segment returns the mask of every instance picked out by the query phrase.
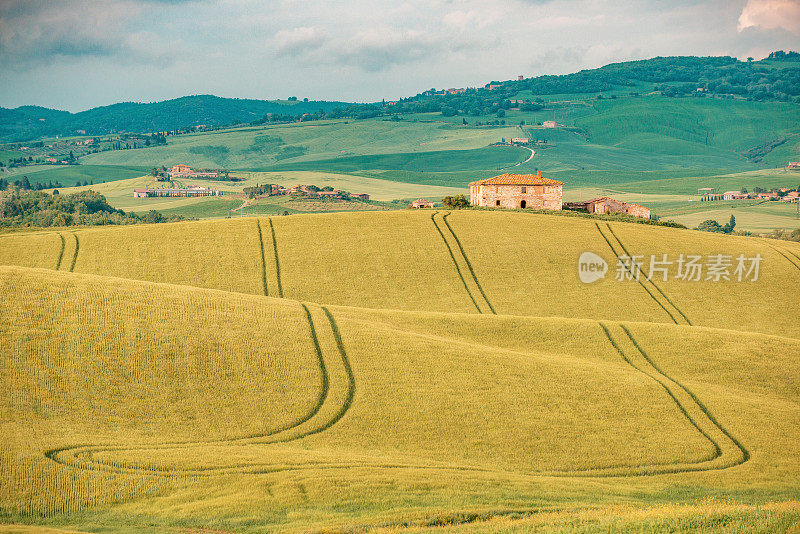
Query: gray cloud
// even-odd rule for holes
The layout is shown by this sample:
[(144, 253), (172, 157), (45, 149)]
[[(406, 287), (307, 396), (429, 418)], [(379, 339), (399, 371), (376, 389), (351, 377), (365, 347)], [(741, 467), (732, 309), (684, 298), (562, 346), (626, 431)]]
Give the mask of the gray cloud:
[(52, 2), (41, 0), (13, 0), (0, 3), (0, 65), (17, 70), (24, 70), (57, 61), (104, 57), (120, 59), (126, 62), (140, 61), (164, 64), (165, 55), (161, 48), (166, 44), (156, 33), (149, 33), (150, 42), (144, 43), (141, 38), (150, 18), (155, 16), (154, 9), (178, 9), (182, 4), (197, 3), (198, 0), (116, 0), (100, 3), (89, 0), (67, 0), (54, 7)]
[(772, 50), (797, 48), (792, 10), (776, 16), (758, 6), (797, 5), (800, 0), (405, 0), (396, 3), (379, 0), (62, 0), (0, 0), (0, 68), (14, 76), (0, 87), (0, 106), (34, 103), (78, 109), (121, 100), (155, 100), (195, 93), (214, 93), (226, 96), (265, 98), (294, 94), (317, 98), (370, 101), (405, 96), (429, 87), (476, 86), (496, 78), (568, 72), (616, 61), (664, 55), (730, 55), (761, 57)]

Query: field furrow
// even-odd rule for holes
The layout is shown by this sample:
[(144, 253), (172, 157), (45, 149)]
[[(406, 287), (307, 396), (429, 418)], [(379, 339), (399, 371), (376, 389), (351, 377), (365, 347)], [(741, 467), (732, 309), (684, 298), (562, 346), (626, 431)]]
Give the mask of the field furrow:
[(448, 231), (454, 240), (460, 254), (460, 258), (464, 263), (469, 271), (471, 277), (480, 294), (482, 301), (491, 312), (491, 313), (496, 315), (496, 311), (489, 300), (483, 288), (478, 279), (461, 242), (449, 223), (448, 223), (447, 218), (451, 213), (449, 212), (442, 217), (442, 220)]
[[(640, 275), (636, 271), (637, 266), (633, 264), (624, 263), (624, 268), (631, 278), (636, 281), (669, 317), (674, 324), (680, 324), (676, 317), (676, 314), (668, 308), (668, 303), (662, 302), (656, 294), (640, 279)], [(611, 250), (617, 258), (627, 255), (621, 247), (619, 249), (613, 244), (611, 240), (601, 228), (599, 224), (595, 223), (597, 229)]]
[(475, 296), (470, 288), (470, 285), (468, 284), (458, 260), (457, 260), (452, 247), (441, 228), (436, 220), (436, 216), (440, 212), (434, 212), (431, 216), (431, 220), (437, 232), (441, 238), (446, 248), (454, 266), (457, 274), (467, 295), (474, 306), (478, 313), (483, 313), (483, 311), (476, 300)]

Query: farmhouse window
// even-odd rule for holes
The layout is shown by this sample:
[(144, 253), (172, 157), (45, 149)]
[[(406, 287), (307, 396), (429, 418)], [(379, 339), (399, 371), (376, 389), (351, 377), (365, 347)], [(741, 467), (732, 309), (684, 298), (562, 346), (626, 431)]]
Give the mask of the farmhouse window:
[(496, 206), (500, 206), (500, 200), (496, 200)]
[(523, 193), (523, 194), (527, 192), (527, 190), (526, 186), (522, 186), (521, 189), (521, 193)]

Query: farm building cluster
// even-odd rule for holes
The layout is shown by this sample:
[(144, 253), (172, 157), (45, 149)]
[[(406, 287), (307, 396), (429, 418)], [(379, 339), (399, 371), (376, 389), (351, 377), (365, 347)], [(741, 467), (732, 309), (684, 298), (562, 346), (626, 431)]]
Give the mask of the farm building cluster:
[(705, 201), (724, 200), (728, 201), (733, 200), (749, 200), (747, 199), (774, 201), (781, 201), (791, 203), (796, 203), (800, 201), (800, 188), (793, 189), (789, 188), (774, 188), (768, 191), (757, 187), (750, 193), (746, 189), (726, 191), (718, 194), (714, 188), (698, 188), (698, 192), (701, 201)]
[(209, 170), (194, 170), (188, 165), (182, 164), (178, 164), (169, 168), (164, 174), (171, 179), (180, 178), (218, 178), (221, 172)]
[(211, 189), (200, 186), (191, 185), (186, 188), (154, 188), (134, 189), (134, 198), (164, 197), (195, 197), (218, 196), (223, 195), (222, 191), (215, 189)]
[(559, 210), (566, 209), (597, 214), (610, 214), (619, 213), (649, 219), (651, 215), (650, 209), (640, 205), (620, 201), (607, 197), (600, 197), (581, 202), (563, 203), (563, 182), (544, 177), (540, 171), (535, 174), (504, 174), (470, 183), (470, 204), (474, 206), (515, 209), (530, 209)]
[(619, 213), (647, 219), (651, 218), (651, 214), (650, 209), (640, 205), (616, 200), (609, 197), (598, 197), (582, 202), (569, 202), (564, 204), (564, 208), (577, 211), (585, 211), (589, 213), (600, 214), (610, 214)]

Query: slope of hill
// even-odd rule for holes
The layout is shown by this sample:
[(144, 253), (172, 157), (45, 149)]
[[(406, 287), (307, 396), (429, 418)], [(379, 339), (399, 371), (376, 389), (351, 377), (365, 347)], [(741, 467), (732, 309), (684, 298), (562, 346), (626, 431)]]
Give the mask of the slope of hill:
[[(543, 512), (580, 515), (623, 502), (644, 506), (666, 502), (690, 502), (720, 494), (730, 503), (797, 499), (798, 435), (798, 339), (678, 325), (568, 319), (368, 310), (42, 269), (0, 267), (4, 306), (0, 308), (1, 412), (0, 502), (4, 521), (102, 530), (187, 528), (244, 531), (342, 529), (443, 525), (475, 527), (507, 516), (508, 526)], [(715, 526), (713, 502), (691, 516), (696, 529)], [(791, 500), (771, 524), (796, 521), (800, 512)], [(745, 514), (746, 527), (765, 519)]]
[[(775, 290), (797, 282), (800, 272), (800, 248), (797, 244), (622, 223), (602, 223), (584, 219), (520, 213), (461, 211), (451, 212), (400, 212), (303, 215), (130, 226), (1, 236), (0, 263), (70, 270), (76, 272), (169, 283), (357, 307), (511, 315), (551, 316), (699, 325), (795, 336), (795, 318), (800, 315), (800, 305), (790, 291)], [(728, 280), (709, 281), (703, 266), (699, 281), (676, 279), (679, 257), (700, 256), (702, 266), (719, 253), (729, 260)], [(610, 266), (605, 278), (587, 286), (578, 279), (577, 259), (586, 250), (601, 256)], [(641, 281), (619, 279), (617, 256), (638, 256), (642, 272)], [(758, 280), (736, 280), (737, 256), (760, 257)], [(651, 255), (661, 262), (664, 254), (671, 263), (667, 281), (659, 269), (649, 281)], [(737, 302), (759, 302), (753, 308), (736, 307)]]
[(48, 135), (74, 135), (78, 129), (94, 135), (112, 132), (135, 132), (139, 133), (177, 130), (198, 125), (217, 126), (256, 121), (271, 113), (276, 114), (299, 115), (342, 108), (351, 105), (341, 102), (292, 100), (288, 101), (224, 98), (211, 95), (194, 95), (160, 102), (146, 103), (128, 102), (99, 107), (76, 113), (72, 113), (35, 106), (24, 106), (13, 109), (0, 108), (0, 137), (10, 141), (31, 139)]

